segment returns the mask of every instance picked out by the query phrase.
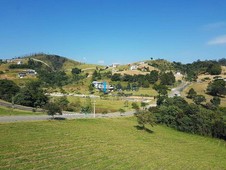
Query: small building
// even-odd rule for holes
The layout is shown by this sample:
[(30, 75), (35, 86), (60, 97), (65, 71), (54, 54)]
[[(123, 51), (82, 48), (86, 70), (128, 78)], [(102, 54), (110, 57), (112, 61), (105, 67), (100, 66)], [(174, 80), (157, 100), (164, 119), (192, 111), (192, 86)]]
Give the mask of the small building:
[(92, 84), (95, 88), (100, 90), (104, 90), (105, 87), (106, 89), (106, 90), (110, 91), (114, 89), (115, 88), (111, 85), (107, 85), (107, 83), (105, 86), (104, 82), (93, 81)]
[(138, 66), (137, 68), (137, 65), (132, 65), (131, 67), (130, 65), (130, 70), (137, 70)]
[(26, 72), (22, 72), (18, 73), (18, 75), (19, 78), (25, 78), (23, 77), (27, 76)]
[(25, 71), (27, 72), (26, 73), (29, 75), (36, 75), (38, 73), (34, 70), (30, 69)]
[(113, 63), (112, 66), (114, 68), (116, 68), (121, 64), (117, 63)]
[(17, 61), (17, 65), (22, 65), (24, 63), (21, 61)]

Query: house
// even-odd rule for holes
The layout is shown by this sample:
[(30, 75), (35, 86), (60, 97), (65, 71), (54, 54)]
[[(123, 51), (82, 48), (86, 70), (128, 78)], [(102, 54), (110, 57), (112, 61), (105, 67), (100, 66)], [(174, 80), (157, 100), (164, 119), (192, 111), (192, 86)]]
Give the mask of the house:
[(26, 72), (22, 72), (18, 73), (18, 75), (19, 78), (25, 78), (23, 77), (27, 76)]
[(120, 64), (118, 63), (113, 63), (112, 66), (114, 68), (118, 67)]
[(21, 61), (17, 61), (17, 65), (20, 65), (24, 63)]
[(131, 67), (130, 65), (130, 70), (137, 70), (138, 66), (137, 68), (137, 65), (132, 65)]
[(36, 75), (38, 73), (34, 70), (30, 69), (25, 71), (27, 72), (26, 73), (29, 75)]
[(105, 89), (109, 91), (113, 90), (115, 88), (111, 85), (107, 85), (107, 84), (108, 83), (104, 82), (93, 81), (92, 84), (96, 89), (103, 91)]

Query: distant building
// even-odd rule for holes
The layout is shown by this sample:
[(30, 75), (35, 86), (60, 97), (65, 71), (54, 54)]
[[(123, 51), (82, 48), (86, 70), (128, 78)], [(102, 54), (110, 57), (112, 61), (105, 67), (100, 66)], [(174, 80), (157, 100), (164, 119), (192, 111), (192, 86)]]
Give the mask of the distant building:
[[(104, 90), (105, 87), (103, 86), (105, 86), (104, 83), (104, 82), (93, 81), (92, 84), (95, 88), (100, 90)], [(106, 90), (110, 91), (114, 89), (115, 88), (111, 85), (106, 85)]]
[(30, 75), (36, 75), (38, 73), (34, 70), (30, 69), (25, 71), (27, 72), (26, 73)]
[(113, 63), (112, 66), (114, 68), (118, 67), (120, 64), (118, 63)]
[(137, 65), (132, 65), (131, 67), (130, 65), (130, 70), (137, 70), (138, 66), (137, 68)]
[(27, 76), (26, 72), (22, 72), (18, 73), (18, 75), (19, 78), (25, 78), (23, 77)]
[(17, 65), (20, 65), (24, 63), (21, 61), (17, 61)]

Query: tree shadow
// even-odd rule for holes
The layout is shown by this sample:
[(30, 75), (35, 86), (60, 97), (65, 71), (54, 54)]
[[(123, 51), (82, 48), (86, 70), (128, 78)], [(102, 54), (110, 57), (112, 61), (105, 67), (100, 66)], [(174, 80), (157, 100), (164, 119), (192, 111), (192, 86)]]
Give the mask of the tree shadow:
[(63, 117), (53, 117), (49, 119), (53, 120), (57, 120), (62, 121), (67, 119)]
[(153, 133), (155, 132), (147, 128), (142, 126), (136, 125), (137, 126), (133, 126), (138, 130), (143, 130), (149, 133)]

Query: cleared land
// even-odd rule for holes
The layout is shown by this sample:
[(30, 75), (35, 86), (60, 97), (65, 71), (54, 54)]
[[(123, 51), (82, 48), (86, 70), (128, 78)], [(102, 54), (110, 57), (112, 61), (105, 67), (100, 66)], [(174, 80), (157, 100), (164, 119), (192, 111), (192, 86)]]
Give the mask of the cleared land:
[(0, 169), (226, 169), (226, 142), (224, 141), (179, 132), (163, 126), (156, 126), (151, 129), (155, 132), (151, 133), (135, 129), (137, 124), (135, 118), (118, 118), (116, 119), (87, 119), (64, 121), (47, 121), (43, 122), (13, 123), (1, 124), (0, 133), (1, 137), (0, 144)]

